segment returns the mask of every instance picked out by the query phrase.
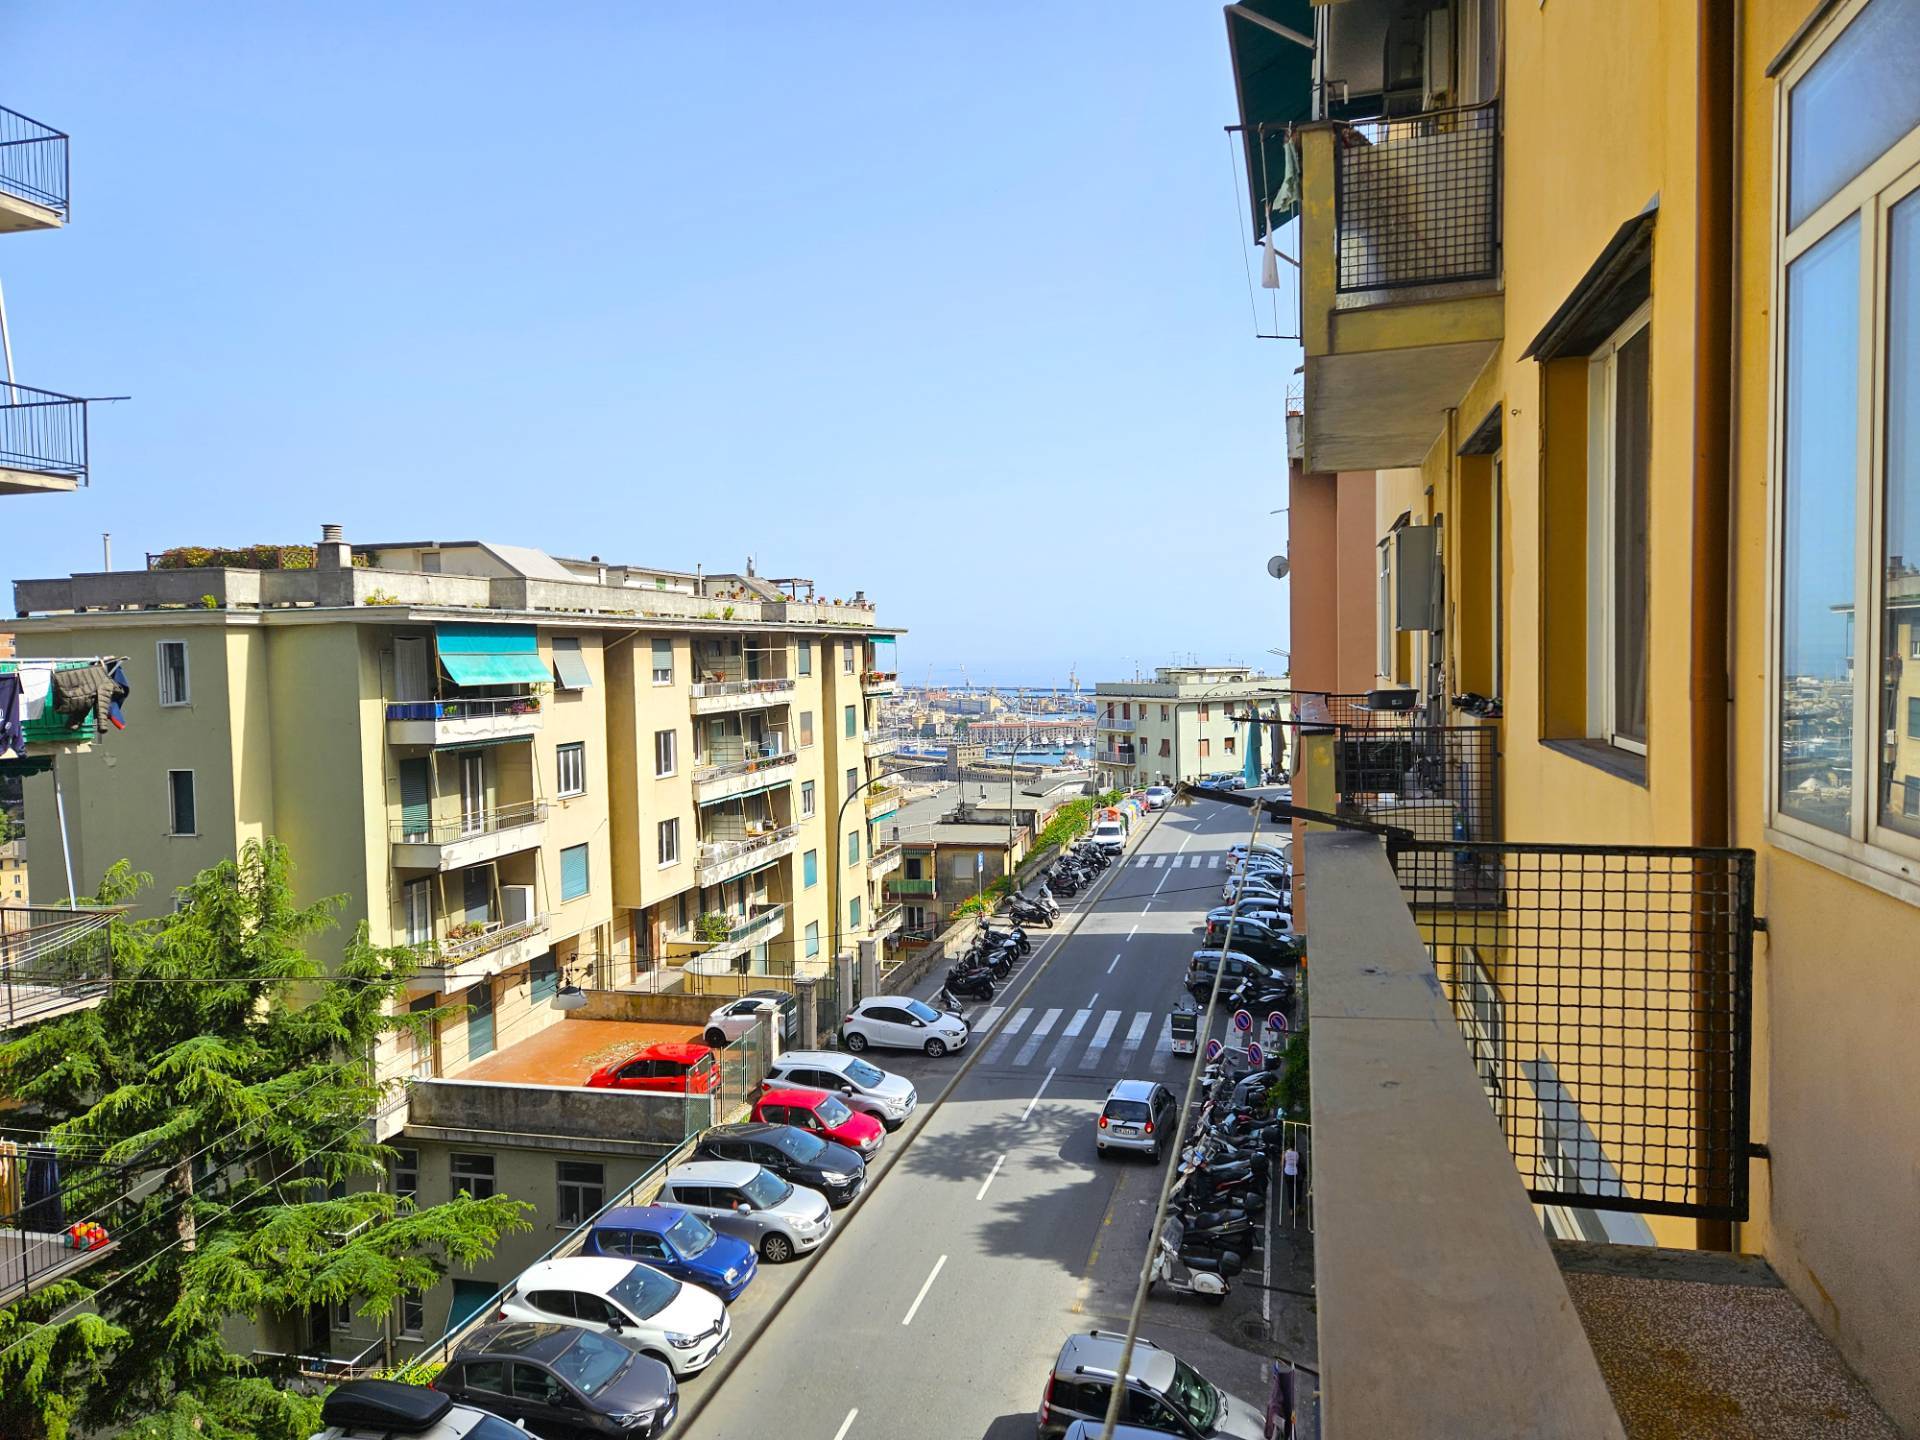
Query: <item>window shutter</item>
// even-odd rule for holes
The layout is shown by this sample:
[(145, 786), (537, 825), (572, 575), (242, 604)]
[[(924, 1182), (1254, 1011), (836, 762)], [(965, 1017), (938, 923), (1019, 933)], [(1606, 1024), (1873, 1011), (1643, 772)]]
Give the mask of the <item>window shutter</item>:
[(561, 850), (561, 884), (563, 900), (570, 900), (587, 894), (589, 885), (588, 858), (588, 846), (584, 844)]
[(426, 836), (430, 829), (430, 788), (429, 761), (423, 758), (410, 758), (399, 761), (399, 774), (403, 832), (409, 836)]

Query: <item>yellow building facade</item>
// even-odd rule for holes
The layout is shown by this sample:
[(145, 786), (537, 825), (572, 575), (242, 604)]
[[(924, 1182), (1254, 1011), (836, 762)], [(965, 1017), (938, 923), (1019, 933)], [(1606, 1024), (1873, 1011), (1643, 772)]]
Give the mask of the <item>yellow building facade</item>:
[[(1920, 109), (1912, 80), (1920, 7), (1900, 1), (1582, 5), (1514, 0), (1293, 5), (1276, 0), (1228, 8), (1255, 235), (1299, 247), (1307, 473), (1375, 470), (1380, 569), (1377, 680), (1415, 689), (1421, 716), (1452, 723), (1463, 691), (1495, 700), (1503, 838), (1557, 844), (1747, 847), (1756, 857), (1749, 1215), (1737, 1225), (1647, 1217), (1656, 1241), (1763, 1253), (1902, 1426), (1920, 1426), (1920, 1219), (1913, 1158), (1920, 1150), (1920, 1049), (1909, 1037), (1920, 1002), (1920, 444)], [(1499, 990), (1497, 938), (1480, 951)]]

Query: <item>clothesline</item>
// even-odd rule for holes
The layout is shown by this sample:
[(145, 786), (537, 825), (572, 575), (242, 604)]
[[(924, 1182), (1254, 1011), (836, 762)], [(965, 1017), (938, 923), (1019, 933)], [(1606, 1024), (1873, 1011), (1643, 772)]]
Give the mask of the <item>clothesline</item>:
[[(126, 725), (122, 705), (130, 693), (123, 656), (41, 657), (0, 660), (0, 756), (25, 757), (30, 745), (93, 737), (104, 722), (120, 729)], [(91, 715), (91, 731), (85, 728)]]

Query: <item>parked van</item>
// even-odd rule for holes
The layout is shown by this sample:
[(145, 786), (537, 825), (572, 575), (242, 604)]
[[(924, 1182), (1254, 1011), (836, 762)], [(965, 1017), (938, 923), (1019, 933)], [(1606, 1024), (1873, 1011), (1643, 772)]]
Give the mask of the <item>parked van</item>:
[(1128, 811), (1117, 807), (1109, 807), (1095, 811), (1093, 816), (1089, 839), (1094, 844), (1117, 855), (1123, 848), (1131, 827), (1131, 817)]

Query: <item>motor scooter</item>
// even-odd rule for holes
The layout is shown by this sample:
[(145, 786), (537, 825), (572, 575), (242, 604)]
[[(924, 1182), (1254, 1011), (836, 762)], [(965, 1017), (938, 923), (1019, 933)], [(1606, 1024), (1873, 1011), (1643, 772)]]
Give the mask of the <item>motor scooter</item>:
[(985, 967), (971, 967), (961, 964), (950, 968), (946, 976), (944, 988), (951, 994), (958, 997), (990, 1000), (994, 993), (994, 977), (992, 971)]
[(1230, 1278), (1244, 1267), (1237, 1252), (1225, 1251), (1215, 1254), (1183, 1253), (1185, 1227), (1178, 1218), (1169, 1216), (1158, 1238), (1153, 1266), (1148, 1281), (1149, 1294), (1156, 1284), (1164, 1284), (1177, 1295), (1192, 1295), (1217, 1303), (1222, 1302), (1231, 1289)]

